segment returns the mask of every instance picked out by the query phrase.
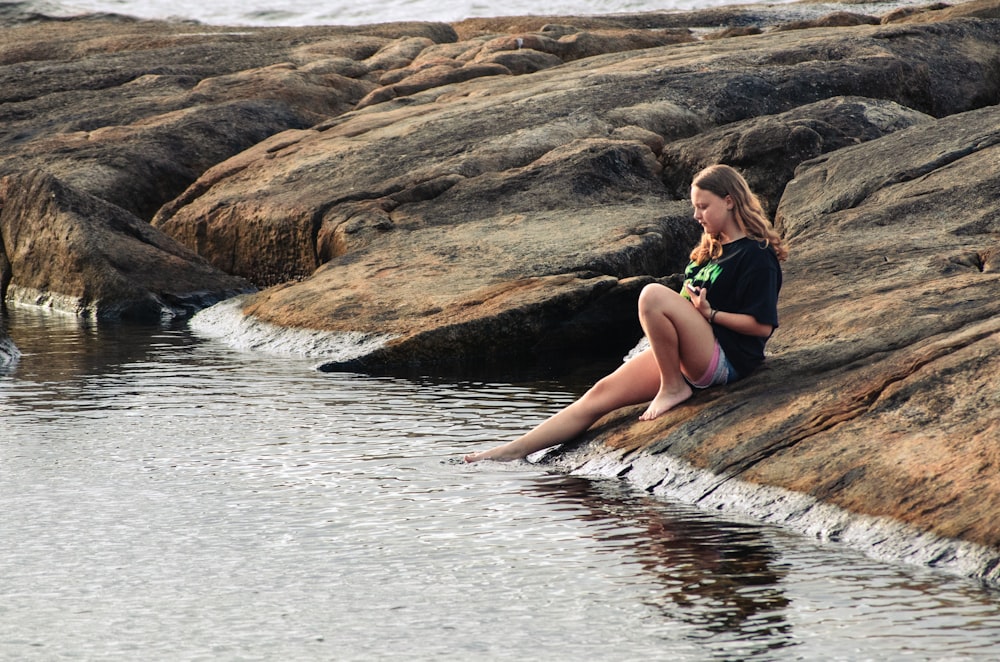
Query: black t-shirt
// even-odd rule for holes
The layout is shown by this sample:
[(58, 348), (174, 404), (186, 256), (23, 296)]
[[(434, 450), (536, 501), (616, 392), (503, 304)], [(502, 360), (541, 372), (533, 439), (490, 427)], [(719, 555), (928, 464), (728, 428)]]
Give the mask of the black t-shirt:
[[(685, 278), (697, 287), (707, 288), (707, 297), (711, 307), (719, 311), (752, 315), (758, 322), (778, 328), (777, 301), (782, 282), (782, 273), (777, 257), (771, 248), (751, 238), (744, 238), (724, 245), (722, 256), (700, 265), (692, 261), (685, 270)], [(718, 324), (713, 324), (713, 331), (728, 359), (741, 377), (746, 376), (764, 361), (765, 338), (740, 334)], [(686, 288), (682, 288), (683, 296), (688, 297)]]

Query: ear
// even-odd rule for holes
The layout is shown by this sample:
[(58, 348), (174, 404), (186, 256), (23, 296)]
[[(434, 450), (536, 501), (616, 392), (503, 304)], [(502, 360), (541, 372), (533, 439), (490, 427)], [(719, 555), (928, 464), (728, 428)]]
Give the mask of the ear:
[(727, 206), (727, 210), (732, 211), (734, 208), (734, 202), (731, 196), (732, 195), (726, 195), (726, 196), (724, 200)]

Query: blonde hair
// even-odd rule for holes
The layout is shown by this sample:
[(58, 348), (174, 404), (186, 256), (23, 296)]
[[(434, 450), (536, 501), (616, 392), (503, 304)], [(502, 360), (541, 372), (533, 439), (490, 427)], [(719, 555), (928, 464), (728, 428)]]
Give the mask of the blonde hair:
[[(736, 223), (746, 236), (771, 247), (778, 259), (783, 260), (787, 258), (788, 251), (780, 236), (773, 227), (757, 196), (753, 193), (743, 176), (735, 169), (727, 165), (717, 164), (708, 167), (699, 172), (692, 181), (692, 186), (712, 193), (722, 198), (730, 197), (733, 203), (733, 209)], [(722, 255), (722, 244), (718, 236), (703, 233), (700, 244), (691, 252), (690, 259), (699, 265)]]

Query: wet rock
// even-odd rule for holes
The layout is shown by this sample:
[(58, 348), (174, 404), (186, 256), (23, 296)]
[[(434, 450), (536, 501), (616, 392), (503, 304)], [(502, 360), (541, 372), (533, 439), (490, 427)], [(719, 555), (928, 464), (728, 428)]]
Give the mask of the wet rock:
[(6, 374), (14, 368), (18, 362), (21, 356), (20, 351), (4, 330), (0, 328), (0, 375)]
[(220, 272), (191, 251), (120, 208), (88, 194), (79, 192), (40, 170), (0, 178), (0, 228), (4, 258), (0, 275), (4, 300), (56, 308), (99, 319), (121, 319), (154, 320), (188, 314), (220, 300), (251, 289), (247, 282)]

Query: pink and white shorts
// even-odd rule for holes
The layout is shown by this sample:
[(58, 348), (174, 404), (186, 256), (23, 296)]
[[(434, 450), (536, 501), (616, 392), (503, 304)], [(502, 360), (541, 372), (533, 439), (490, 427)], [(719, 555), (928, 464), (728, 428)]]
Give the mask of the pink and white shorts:
[(723, 385), (737, 380), (739, 377), (729, 361), (717, 340), (716, 339), (713, 356), (707, 369), (700, 379), (687, 381), (695, 388), (702, 389), (717, 385)]

